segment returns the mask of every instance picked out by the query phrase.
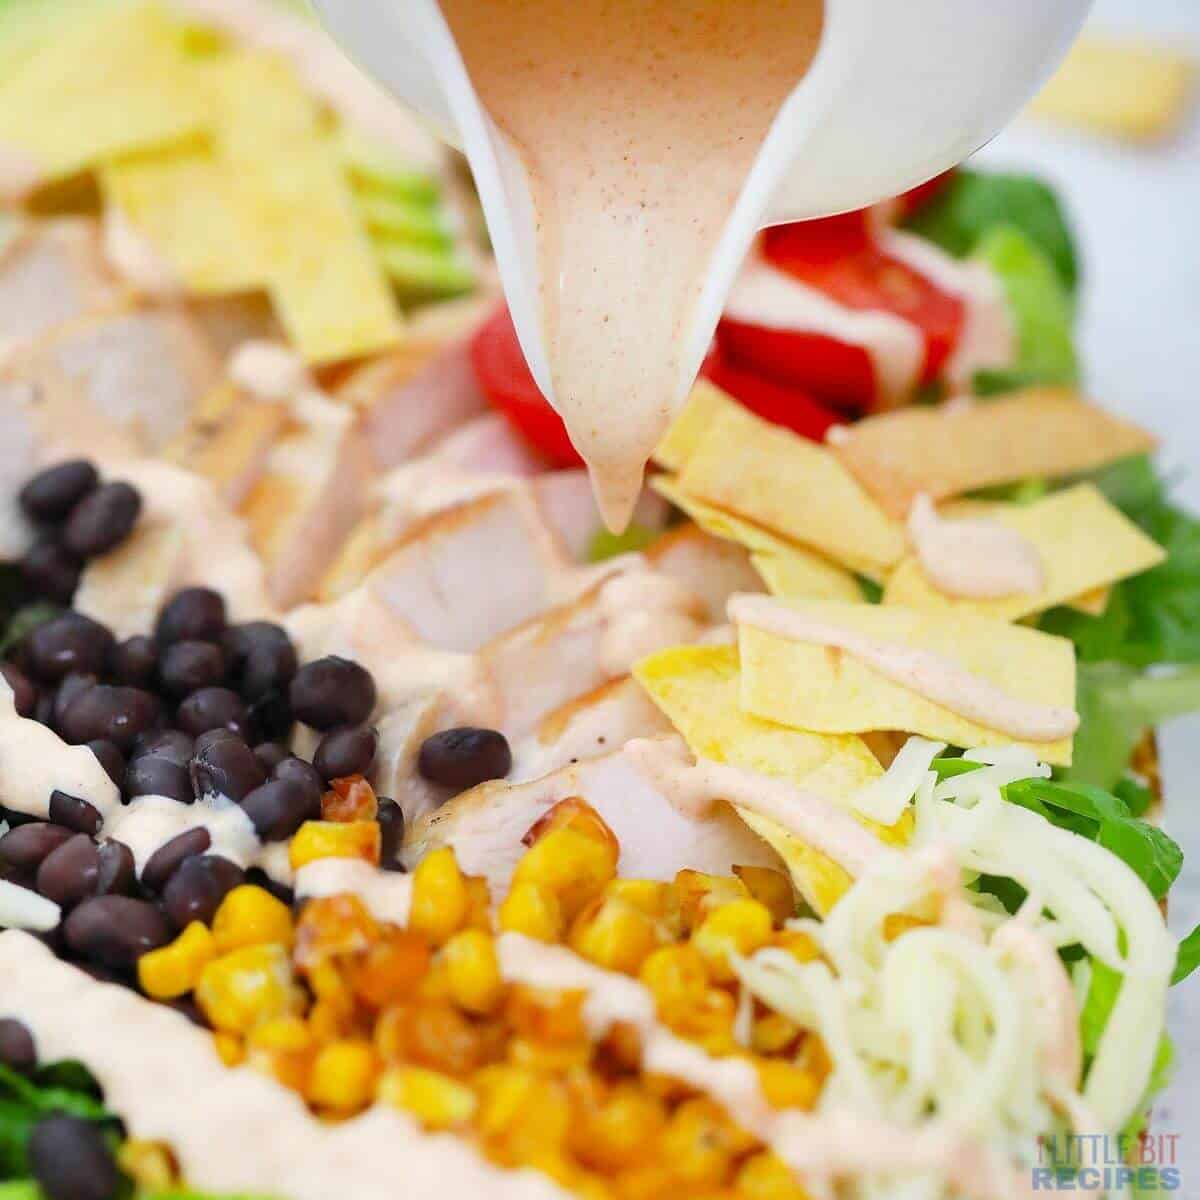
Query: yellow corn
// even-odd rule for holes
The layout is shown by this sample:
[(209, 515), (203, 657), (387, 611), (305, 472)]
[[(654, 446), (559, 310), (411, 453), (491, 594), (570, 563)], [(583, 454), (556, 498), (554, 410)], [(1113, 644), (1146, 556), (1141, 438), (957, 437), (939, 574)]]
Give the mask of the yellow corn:
[(883, 926), (883, 934), (885, 941), (891, 942), (913, 929), (919, 928), (931, 923), (921, 918), (907, 913), (894, 913), (886, 915)]
[(342, 858), (361, 859), (378, 866), (381, 854), (381, 829), (376, 821), (361, 820), (348, 822), (316, 821), (305, 822), (292, 838), (289, 847), (289, 860), (293, 870), (298, 870), (307, 864), (324, 858)]
[(573, 1107), (576, 1118), (572, 1123), (571, 1144), (576, 1156), (587, 1165), (607, 1172), (611, 1172), (652, 1161), (657, 1142), (666, 1124), (666, 1111), (663, 1103), (633, 1083), (623, 1082), (614, 1086), (609, 1094), (593, 1094), (580, 1097), (581, 1104)]
[(810, 1200), (809, 1194), (799, 1182), (788, 1166), (772, 1152), (761, 1152), (746, 1159), (741, 1166), (735, 1180), (736, 1192), (746, 1200)]
[(298, 1015), (286, 1015), (262, 1022), (249, 1033), (246, 1044), (250, 1049), (290, 1053), (304, 1052), (314, 1046), (314, 1035), (306, 1021)]
[(768, 943), (772, 933), (772, 920), (770, 912), (761, 902), (751, 899), (738, 899), (725, 904), (708, 913), (692, 936), (692, 943), (703, 957), (712, 977), (721, 982), (730, 982), (736, 977), (730, 961), (731, 954), (747, 956)]
[(389, 1068), (380, 1078), (377, 1087), (377, 1095), (380, 1100), (412, 1114), (426, 1129), (445, 1130), (463, 1126), (472, 1119), (477, 1107), (476, 1095), (469, 1086), (447, 1075), (427, 1069), (409, 1066)]
[(263, 1021), (303, 1010), (303, 994), (295, 983), (287, 951), (278, 944), (246, 946), (211, 961), (202, 972), (195, 991), (195, 997), (206, 1017), (216, 1029), (229, 1033), (245, 1034)]
[(238, 1066), (244, 1062), (246, 1057), (245, 1047), (242, 1039), (233, 1034), (218, 1031), (213, 1034), (214, 1049), (224, 1065), (228, 1067)]
[(518, 864), (513, 879), (514, 884), (532, 883), (553, 894), (562, 906), (566, 919), (570, 920), (586, 905), (602, 892), (615, 875), (618, 851), (614, 844), (594, 838), (570, 828), (556, 828), (545, 834), (527, 851)]
[(773, 1059), (760, 1061), (756, 1066), (765, 1097), (773, 1108), (796, 1108), (811, 1109), (815, 1103), (820, 1090), (820, 1082), (814, 1073), (784, 1060)]
[(229, 892), (220, 905), (213, 919), (212, 931), (218, 951), (224, 953), (244, 947), (267, 944), (292, 945), (294, 929), (289, 907), (264, 889), (253, 885), (241, 885)]
[(500, 906), (498, 917), (501, 930), (508, 932), (516, 932), (541, 941), (552, 942), (560, 941), (565, 931), (565, 919), (557, 897), (550, 891), (534, 883), (527, 882), (515, 883)]
[(445, 968), (449, 995), (460, 1008), (477, 1015), (485, 1015), (495, 1011), (503, 999), (504, 987), (492, 935), (477, 929), (466, 929), (452, 936), (440, 952)]
[(129, 1138), (122, 1143), (117, 1152), (117, 1162), (122, 1171), (133, 1179), (139, 1188), (156, 1191), (169, 1188), (178, 1182), (178, 1170), (170, 1150), (161, 1143)]
[(742, 881), (732, 877), (711, 875), (689, 869), (678, 872), (672, 885), (676, 896), (684, 933), (689, 933), (699, 925), (707, 914), (715, 908), (732, 901), (749, 897), (750, 893)]
[(378, 1063), (370, 1042), (348, 1039), (329, 1043), (320, 1049), (312, 1066), (307, 1093), (309, 1100), (323, 1108), (342, 1113), (350, 1113), (362, 1108), (370, 1101), (374, 1092)]
[(671, 905), (672, 889), (670, 884), (662, 881), (634, 879), (614, 879), (605, 890), (605, 896), (619, 898), (650, 917), (661, 918), (666, 916)]
[(780, 924), (796, 915), (796, 902), (795, 893), (790, 880), (785, 874), (770, 868), (746, 866), (734, 866), (734, 873), (746, 886), (751, 896), (765, 905), (770, 912), (774, 923)]
[(735, 1156), (754, 1145), (752, 1139), (737, 1129), (715, 1103), (705, 1098), (697, 1098), (681, 1103), (669, 1119), (661, 1143), (661, 1153), (664, 1161), (670, 1164), (674, 1172), (689, 1185), (689, 1191), (697, 1187), (717, 1187), (725, 1183), (732, 1171)]
[(216, 954), (215, 940), (209, 929), (199, 921), (192, 923), (169, 944), (143, 955), (138, 962), (138, 977), (141, 988), (147, 995), (160, 1000), (179, 997), (193, 991), (204, 968)]
[(561, 1075), (578, 1068), (586, 1067), (591, 1060), (592, 1048), (586, 1038), (571, 1042), (551, 1042), (517, 1036), (510, 1039), (507, 1045), (507, 1060), (511, 1065), (546, 1075)]
[(612, 897), (599, 897), (595, 903), (581, 912), (571, 931), (569, 944), (577, 953), (605, 969), (635, 975), (645, 959), (657, 947), (658, 939), (653, 919), (621, 899)]
[(474, 1076), (480, 1103), (476, 1127), (491, 1149), (504, 1162), (514, 1165), (525, 1163), (533, 1156), (559, 1150), (565, 1146), (569, 1128), (569, 1107), (564, 1086), (528, 1070), (507, 1065), (493, 1065), (480, 1071)]
[(768, 1012), (755, 1020), (752, 1031), (751, 1046), (758, 1054), (777, 1054), (782, 1052), (800, 1036), (800, 1028), (796, 1023), (781, 1014)]
[(466, 877), (466, 883), (469, 899), (468, 927), (480, 929), (489, 933), (492, 929), (491, 900), (489, 886), (486, 879), (476, 876)]
[(785, 929), (774, 934), (770, 940), (771, 947), (785, 950), (800, 962), (809, 962), (820, 958), (820, 951), (816, 943), (808, 933), (798, 930), (789, 930)]
[(703, 1004), (709, 983), (708, 972), (703, 958), (693, 946), (685, 944), (662, 947), (652, 952), (641, 965), (639, 976), (654, 996), (659, 1014), (663, 1020), (673, 1025)]
[(410, 930), (423, 936), (433, 945), (440, 946), (465, 925), (471, 910), (471, 894), (451, 848), (442, 848), (432, 852), (422, 859), (413, 874), (413, 887), (409, 926)]

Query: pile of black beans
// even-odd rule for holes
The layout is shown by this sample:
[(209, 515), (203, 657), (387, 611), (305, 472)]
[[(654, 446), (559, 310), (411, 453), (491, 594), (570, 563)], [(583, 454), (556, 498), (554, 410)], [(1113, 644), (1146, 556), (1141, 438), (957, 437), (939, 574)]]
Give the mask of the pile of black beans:
[[(27, 1153), (30, 1171), (48, 1200), (114, 1200), (126, 1191), (108, 1139), (98, 1124), (64, 1113), (45, 1116), (30, 1131)], [(39, 1065), (34, 1037), (26, 1026), (15, 1018), (0, 1019), (0, 1064), (21, 1074), (29, 1074)]]
[(18, 493), (21, 508), (39, 530), (39, 537), (21, 561), (21, 574), (32, 593), (58, 604), (70, 604), (86, 561), (114, 549), (132, 533), (142, 509), (141, 495), (131, 484), (121, 481), (102, 483), (97, 468), (88, 460), (76, 459), (50, 467), (31, 478)]
[[(140, 795), (162, 795), (186, 804), (216, 793), (240, 803), (263, 841), (286, 841), (308, 820), (321, 818), (321, 796), (333, 779), (369, 774), (377, 753), (378, 733), (368, 722), (377, 699), (371, 674), (353, 661), (332, 656), (301, 664), (287, 631), (269, 621), (229, 624), (223, 597), (208, 588), (178, 591), (159, 612), (154, 633), (118, 641), (104, 625), (71, 610), (31, 629), (0, 666), (14, 693), (18, 713), (52, 727), (68, 743), (89, 746), (129, 803)], [(209, 922), (226, 893), (246, 879), (287, 895), (256, 869), (248, 873), (212, 851), (209, 832), (198, 828), (182, 833), (157, 850), (137, 877), (129, 847), (101, 836), (101, 814), (84, 799), (54, 790), (46, 822), (4, 809), (12, 828), (0, 838), (0, 875), (55, 900), (67, 916), (51, 939), (60, 953), (108, 972), (131, 974), (140, 955), (165, 943), (192, 920)], [(384, 867), (396, 870), (404, 820), (394, 801), (379, 799)], [(292, 754), (286, 745), (297, 720), (322, 733), (312, 763)]]

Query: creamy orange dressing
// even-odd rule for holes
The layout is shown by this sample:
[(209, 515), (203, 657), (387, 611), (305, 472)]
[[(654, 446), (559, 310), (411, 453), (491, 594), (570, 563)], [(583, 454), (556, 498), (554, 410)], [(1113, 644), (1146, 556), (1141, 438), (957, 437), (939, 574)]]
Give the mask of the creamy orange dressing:
[(691, 322), (711, 258), (755, 157), (780, 106), (810, 68), (823, 28), (821, 0), (678, 0), (670, 4), (628, 0), (440, 0), (480, 100), (527, 165), (536, 216), (543, 325), (555, 402), (590, 469), (604, 519), (615, 529), (627, 523), (641, 483), (643, 468), (685, 392), (694, 363), (683, 361)]
[(1045, 567), (1035, 546), (1017, 531), (995, 521), (984, 519), (947, 519), (940, 516), (929, 497), (923, 493), (914, 501), (907, 524), (908, 533), (924, 575), (941, 593), (952, 597), (981, 600), (1002, 598), (1020, 594), (1037, 594), (1044, 589), (1046, 581)]
[(1074, 735), (1080, 720), (1075, 710), (1019, 699), (950, 659), (930, 651), (877, 640), (859, 632), (832, 624), (766, 597), (740, 594), (731, 600), (728, 611), (732, 621), (784, 638), (842, 650), (895, 684), (904, 687), (978, 725), (1024, 741), (1049, 742)]

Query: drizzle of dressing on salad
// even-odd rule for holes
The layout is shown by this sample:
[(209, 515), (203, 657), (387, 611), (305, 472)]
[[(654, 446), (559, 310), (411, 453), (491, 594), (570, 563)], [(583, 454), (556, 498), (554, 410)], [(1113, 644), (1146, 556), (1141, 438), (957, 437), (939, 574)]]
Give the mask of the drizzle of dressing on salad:
[(413, 886), (411, 875), (383, 871), (364, 860), (328, 858), (314, 861), (303, 866), (295, 874), (295, 891), (297, 900), (328, 897), (351, 893), (362, 899), (370, 913), (378, 920), (403, 926), (407, 924), (411, 907)]
[(530, 178), (541, 269), (541, 306), (555, 402), (590, 469), (602, 514), (611, 528), (623, 528), (632, 512), (646, 462), (686, 391), (685, 344), (711, 256), (775, 114), (812, 64), (824, 23), (821, 0), (683, 0), (670, 4), (647, 4), (642, 0), (509, 0), (440, 0), (482, 104), (522, 157)]
[(681, 739), (636, 739), (627, 743), (624, 751), (628, 758), (681, 812), (693, 818), (703, 817), (721, 800), (768, 818), (834, 860), (855, 876), (897, 854), (842, 809), (822, 796), (802, 790), (790, 782), (703, 758), (693, 763)]
[(928, 494), (921, 494), (914, 500), (907, 523), (908, 533), (924, 575), (939, 591), (948, 596), (980, 600), (997, 599), (1024, 593), (1037, 594), (1044, 589), (1046, 581), (1044, 565), (1036, 547), (1018, 532), (998, 522), (984, 519), (947, 519), (940, 516)]
[(897, 685), (906, 688), (976, 724), (1026, 742), (1050, 742), (1073, 735), (1079, 724), (1079, 714), (1071, 709), (1019, 699), (948, 658), (928, 650), (882, 642), (866, 635), (813, 617), (798, 609), (790, 608), (765, 597), (745, 594), (733, 597), (729, 605), (729, 618), (739, 625), (745, 625), (782, 638), (842, 650)]

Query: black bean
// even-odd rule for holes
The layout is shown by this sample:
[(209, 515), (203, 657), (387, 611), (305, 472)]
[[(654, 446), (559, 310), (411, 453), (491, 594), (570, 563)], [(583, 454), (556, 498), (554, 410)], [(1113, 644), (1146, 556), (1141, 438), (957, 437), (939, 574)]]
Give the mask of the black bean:
[(245, 659), (243, 668), (239, 675), (239, 686), (242, 693), (249, 701), (259, 700), (270, 693), (282, 693), (289, 685), (297, 672), (298, 662), (296, 651), (290, 643), (272, 643), (253, 646)]
[(99, 868), (95, 889), (97, 896), (113, 894), (127, 895), (133, 890), (136, 882), (136, 863), (131, 850), (124, 843), (114, 840), (108, 840), (101, 843), (98, 848)]
[(404, 821), (403, 812), (393, 799), (380, 796), (377, 800), (377, 818), (381, 832), (381, 849), (380, 868), (386, 871), (403, 871), (400, 855), (404, 832)]
[(264, 890), (289, 907), (295, 905), (295, 895), (292, 888), (274, 879), (259, 867), (252, 867), (246, 871), (246, 882)]
[(43, 1119), (34, 1128), (29, 1138), (28, 1155), (31, 1172), (48, 1200), (115, 1200), (120, 1191), (121, 1180), (113, 1154), (99, 1125), (73, 1116), (55, 1115)]
[(51, 822), (93, 837), (99, 830), (102, 820), (101, 813), (90, 802), (56, 789), (51, 794), (49, 805), (49, 815)]
[(7, 662), (0, 662), (0, 673), (12, 690), (15, 709), (18, 715), (24, 718), (33, 717), (37, 709), (38, 691), (35, 685), (14, 664)]
[(205, 854), (211, 847), (211, 836), (208, 830), (202, 827), (196, 827), (178, 835), (163, 845), (150, 856), (141, 873), (141, 884), (152, 892), (160, 892), (181, 864), (189, 858)]
[(62, 826), (41, 821), (34, 821), (9, 830), (0, 839), (0, 862), (21, 872), (34, 872), (49, 854), (71, 838), (74, 832)]
[(225, 655), (216, 643), (188, 640), (173, 643), (166, 648), (160, 663), (160, 677), (163, 690), (176, 699), (180, 699), (201, 688), (217, 685), (224, 680), (226, 673)]
[(183, 929), (194, 920), (210, 924), (224, 897), (244, 881), (245, 874), (241, 867), (218, 855), (204, 854), (185, 859), (169, 878), (163, 890), (163, 900), (166, 913), (177, 929)]
[(305, 821), (319, 818), (321, 813), (320, 796), (314, 794), (302, 784), (288, 779), (276, 779), (254, 790), (243, 801), (242, 806), (254, 825), (256, 832), (265, 841), (280, 841), (291, 837)]
[(171, 937), (170, 928), (165, 918), (153, 904), (121, 895), (105, 895), (86, 900), (71, 912), (63, 926), (67, 945), (75, 954), (117, 970), (132, 969), (142, 955), (167, 943)]
[(135, 759), (148, 755), (164, 758), (186, 768), (195, 750), (195, 741), (190, 735), (176, 729), (154, 729), (138, 736), (131, 751), (131, 759)]
[(55, 729), (61, 730), (66, 710), (70, 703), (81, 693), (100, 682), (95, 674), (73, 672), (65, 677), (54, 692), (53, 724)]
[(254, 755), (268, 773), (272, 772), (281, 762), (290, 757), (290, 753), (286, 747), (278, 742), (272, 741), (266, 741), (254, 746)]
[(371, 726), (355, 726), (330, 731), (323, 736), (314, 754), (313, 765), (326, 781), (356, 775), (366, 775), (373, 765), (378, 747), (378, 732)]
[(226, 609), (224, 600), (218, 592), (204, 587), (190, 587), (177, 592), (163, 607), (156, 622), (155, 639), (160, 648), (179, 641), (191, 640), (212, 641), (219, 640), (226, 627)]
[(131, 749), (139, 735), (156, 727), (162, 716), (159, 701), (150, 693), (137, 688), (99, 684), (83, 691), (72, 700), (62, 715), (59, 731), (65, 740), (74, 744), (82, 744), (98, 739), (110, 741), (123, 751)]
[(101, 486), (76, 504), (62, 527), (62, 543), (70, 553), (85, 559), (101, 555), (114, 548), (127, 538), (135, 526), (142, 507), (141, 496), (135, 488), (124, 482), (114, 482)]
[(106, 627), (79, 613), (69, 612), (38, 625), (27, 637), (29, 669), (43, 682), (57, 683), (70, 673), (100, 674), (104, 668), (114, 642), (113, 635)]
[(428, 780), (459, 791), (468, 789), (486, 781), (504, 778), (511, 769), (512, 757), (507, 739), (500, 731), (471, 727), (459, 727), (434, 734), (423, 742), (418, 757), (418, 771)]
[(32, 1034), (25, 1024), (13, 1018), (0, 1018), (0, 1063), (20, 1073), (27, 1073), (33, 1070), (37, 1063), (36, 1047)]
[(329, 656), (302, 665), (289, 686), (289, 698), (295, 718), (316, 729), (324, 731), (342, 725), (357, 725), (367, 720), (376, 704), (376, 687), (371, 674), (355, 662), (336, 656)]
[(325, 789), (323, 778), (312, 764), (296, 756), (288, 756), (273, 769), (271, 776), (273, 780), (286, 780), (300, 784), (310, 795), (314, 803), (319, 806), (321, 797)]
[(94, 894), (100, 866), (98, 850), (92, 838), (80, 832), (53, 851), (42, 862), (36, 875), (36, 885), (39, 892), (65, 909), (70, 908)]
[(194, 736), (216, 729), (221, 728), (240, 734), (245, 732), (248, 722), (248, 714), (244, 702), (236, 693), (225, 687), (206, 687), (192, 693), (180, 705), (176, 714), (176, 722), (184, 731)]
[(294, 723), (294, 719), (287, 696), (283, 690), (271, 690), (252, 702), (249, 707), (249, 721), (255, 737), (281, 741), (288, 740)]
[(240, 802), (252, 791), (267, 781), (267, 772), (248, 745), (240, 739), (231, 736), (223, 739), (211, 741), (198, 750), (189, 767), (193, 789), (198, 796), (213, 794), (225, 796)]
[(288, 633), (282, 626), (268, 621), (254, 621), (228, 627), (220, 639), (228, 657), (232, 676), (239, 679), (245, 670), (248, 658), (253, 650), (264, 648), (279, 648), (292, 650), (294, 662), (294, 646)]
[(168, 758), (148, 753), (131, 761), (126, 771), (124, 782), (124, 792), (130, 799), (144, 795), (154, 795), (165, 796), (184, 804), (191, 804), (195, 797), (188, 769)]
[(110, 672), (114, 682), (143, 688), (150, 687), (156, 678), (158, 665), (158, 651), (152, 638), (142, 635), (135, 635), (117, 643), (110, 654)]
[(35, 713), (35, 718), (38, 722), (52, 729), (54, 725), (54, 713), (55, 691), (47, 689), (40, 692)]
[(20, 490), (18, 497), (21, 506), (29, 517), (36, 522), (54, 523), (65, 519), (77, 503), (99, 485), (99, 475), (94, 465), (85, 459), (68, 460), (44, 469), (30, 478)]
[(113, 743), (104, 739), (94, 739), (86, 743), (96, 757), (112, 781), (119, 787), (123, 785), (126, 765), (124, 757), (119, 748)]
[(70, 604), (77, 590), (83, 567), (82, 562), (65, 549), (55, 538), (41, 538), (29, 548), (20, 560), (20, 570), (23, 581), (33, 593), (57, 604), (66, 605)]

